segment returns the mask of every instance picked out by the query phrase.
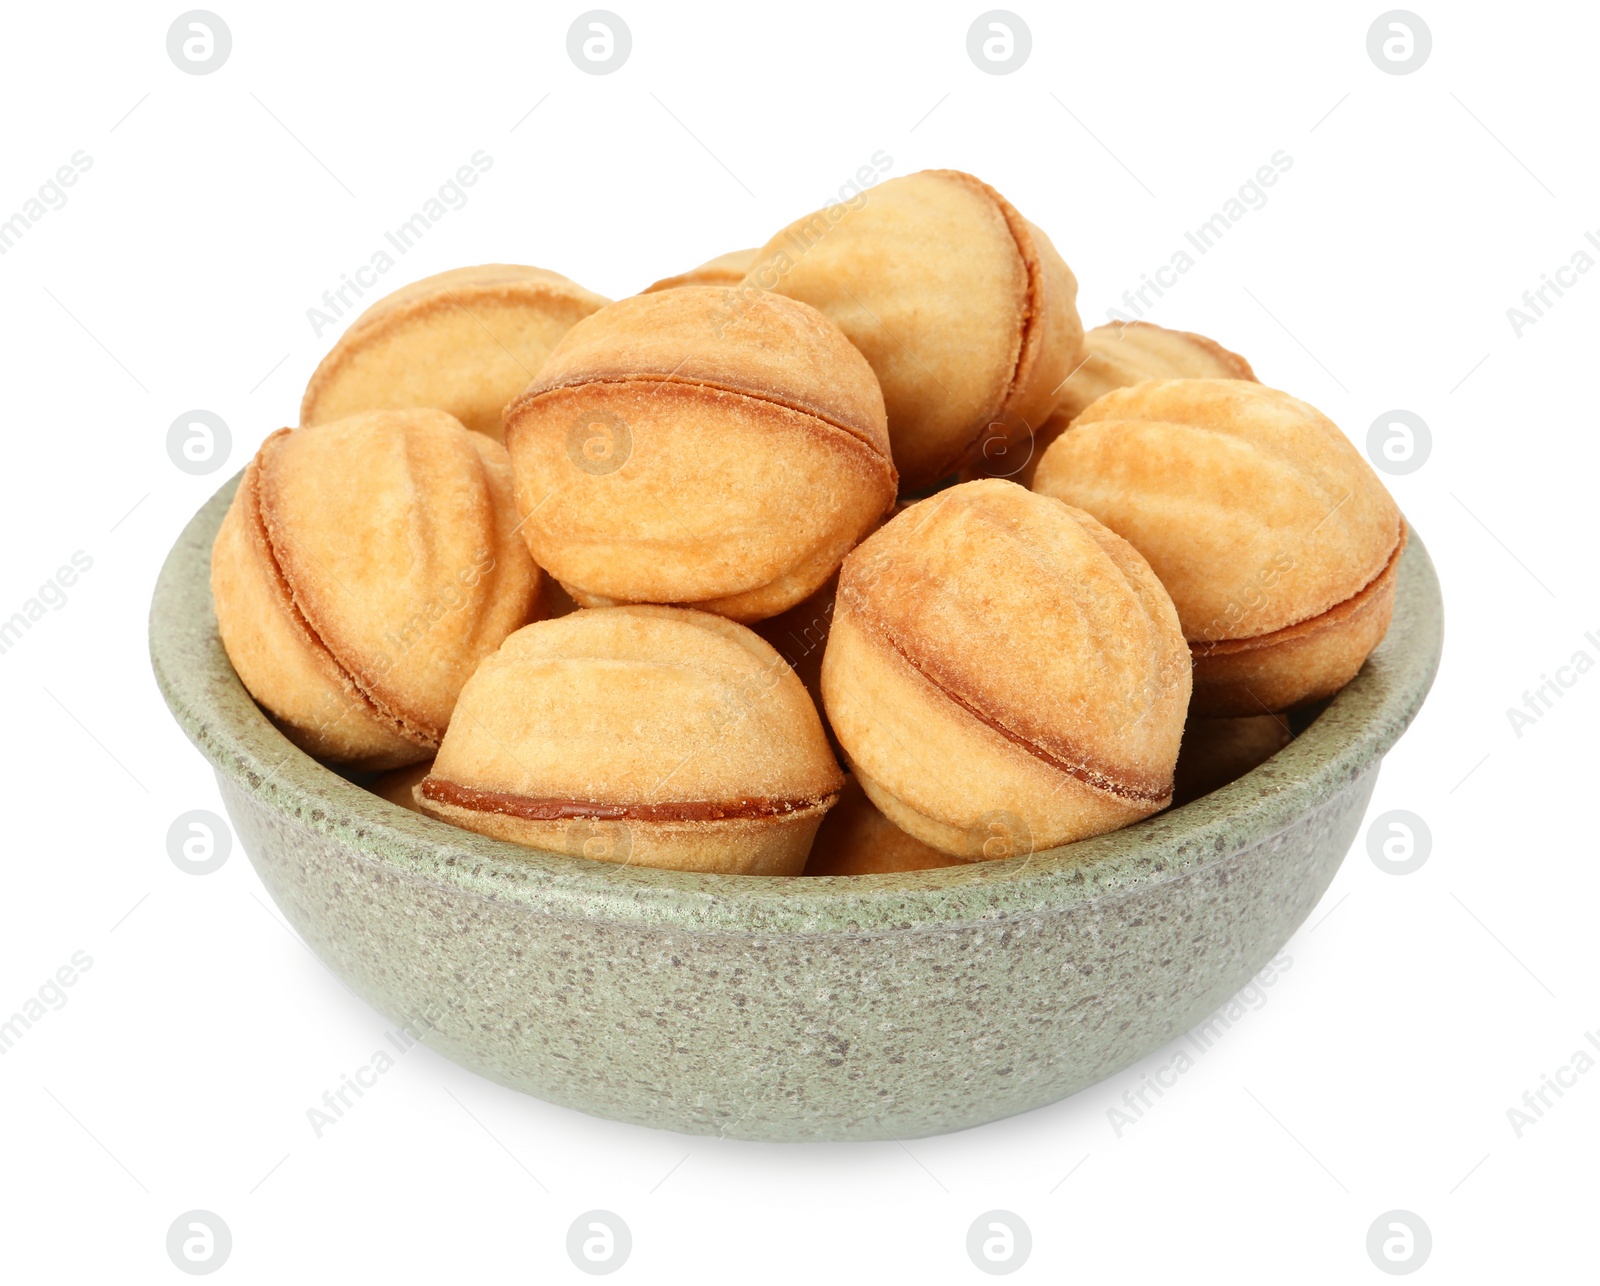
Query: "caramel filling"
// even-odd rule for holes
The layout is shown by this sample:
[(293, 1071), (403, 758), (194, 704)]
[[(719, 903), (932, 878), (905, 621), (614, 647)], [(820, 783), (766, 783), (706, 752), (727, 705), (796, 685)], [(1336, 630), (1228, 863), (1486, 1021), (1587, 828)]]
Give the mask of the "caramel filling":
[(420, 795), (433, 802), (474, 811), (495, 813), (532, 821), (556, 821), (574, 819), (655, 822), (693, 822), (779, 818), (817, 808), (832, 800), (833, 794), (792, 800), (765, 798), (744, 799), (724, 803), (701, 801), (626, 804), (611, 804), (582, 800), (536, 797), (516, 793), (477, 789), (429, 774), (420, 784)]
[[(1042, 258), (1020, 214), (1003, 199), (998, 199), (997, 204), (1025, 270), (1026, 284), (1019, 330), (1018, 357), (1001, 403), (1001, 409), (1009, 408), (1017, 397), (1040, 342), (1044, 269)], [(999, 195), (983, 185), (991, 199), (997, 199)]]

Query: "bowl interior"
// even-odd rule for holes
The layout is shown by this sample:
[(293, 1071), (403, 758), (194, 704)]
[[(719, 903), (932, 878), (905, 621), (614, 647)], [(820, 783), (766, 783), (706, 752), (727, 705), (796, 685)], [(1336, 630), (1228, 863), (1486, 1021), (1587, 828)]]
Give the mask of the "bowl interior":
[(1105, 836), (999, 861), (895, 874), (847, 877), (702, 875), (604, 863), (525, 848), (446, 825), (386, 802), (296, 749), (257, 707), (232, 670), (217, 631), (209, 587), (210, 546), (238, 483), (236, 475), (197, 512), (172, 549), (158, 579), (150, 614), (150, 649), (158, 685), (181, 726), (219, 772), (248, 790), (258, 801), (412, 879), (435, 882), (563, 918), (669, 923), (700, 931), (811, 933), (884, 931), (992, 919), (1049, 905), (1114, 895), (1176, 875), (1276, 833), (1361, 774), (1393, 745), (1420, 707), (1436, 671), (1442, 646), (1443, 610), (1435, 570), (1414, 528), (1401, 562), (1393, 624), (1360, 673), (1288, 747), (1242, 778), (1193, 802)]

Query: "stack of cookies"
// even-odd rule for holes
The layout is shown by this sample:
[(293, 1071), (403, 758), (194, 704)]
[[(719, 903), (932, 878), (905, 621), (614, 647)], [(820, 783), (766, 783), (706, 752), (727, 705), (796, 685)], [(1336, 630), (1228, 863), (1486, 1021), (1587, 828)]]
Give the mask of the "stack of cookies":
[(1288, 744), (1291, 712), (1312, 711), (1352, 678), (1388, 629), (1406, 526), (1392, 497), (1339, 429), (1310, 405), (1258, 383), (1248, 362), (1204, 336), (1133, 322), (1083, 331), (1074, 276), (1046, 235), (986, 184), (965, 173), (927, 170), (797, 220), (758, 249), (731, 253), (614, 303), (544, 269), (505, 264), (459, 269), (405, 286), (361, 315), (311, 376), (297, 428), (273, 432), (245, 471), (213, 550), (212, 584), (220, 635), (242, 683), (291, 742), (400, 804), (454, 825), (573, 858), (717, 873), (851, 876), (1017, 857), (1126, 826), (1233, 780)]

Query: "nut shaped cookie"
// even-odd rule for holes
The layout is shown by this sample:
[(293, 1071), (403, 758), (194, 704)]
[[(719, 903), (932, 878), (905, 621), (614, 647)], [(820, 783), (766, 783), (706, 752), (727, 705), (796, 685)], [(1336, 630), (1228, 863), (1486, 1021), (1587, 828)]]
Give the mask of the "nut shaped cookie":
[(746, 249), (720, 255), (686, 272), (657, 281), (640, 293), (650, 293), (687, 285), (711, 285), (732, 286), (740, 283), (753, 265), (759, 253), (758, 249)]
[(979, 480), (947, 489), (906, 508), (844, 561), (821, 677), (829, 720), (868, 796), (892, 823), (938, 850), (965, 860), (1035, 851), (1118, 828), (1167, 806), (1190, 690), (1190, 660), (1171, 601), (1139, 553), (1088, 515), (1004, 480)]
[(933, 169), (883, 182), (856, 204), (833, 204), (790, 225), (768, 241), (746, 279), (747, 284), (804, 300), (832, 317), (867, 358), (882, 385), (895, 463), (906, 491), (919, 490), (951, 474), (997, 423), (1037, 429), (1055, 407), (1058, 387), (1079, 361), (1084, 331), (1076, 309), (1077, 281), (1043, 232), (1023, 218), (997, 191), (967, 173)]
[(848, 777), (836, 805), (828, 812), (818, 831), (803, 874), (810, 876), (849, 876), (923, 870), (962, 864), (960, 860), (932, 848), (890, 823), (868, 798), (856, 777)]
[(301, 406), (301, 425), (317, 424), (367, 410), (433, 407), (451, 414), (470, 429), (501, 439), (503, 407), (531, 381), (550, 351), (568, 328), (609, 301), (557, 274), (529, 266), (492, 264), (445, 271), (403, 287), (374, 303), (357, 318), (311, 376)]
[(430, 775), (416, 789), (422, 809), (447, 822), (535, 848), (619, 863), (738, 874), (799, 874), (818, 826), (844, 780), (826, 742), (816, 708), (787, 664), (750, 630), (716, 615), (667, 607), (628, 606), (584, 611), (528, 627), (511, 636), (469, 681)]
[(1399, 509), (1366, 460), (1332, 422), (1304, 402), (1259, 384), (1235, 380), (1149, 381), (1110, 393), (1095, 401), (1045, 453), (1033, 489), (1090, 512), (1141, 551), (1170, 593), (1195, 658), (1194, 714), (1204, 717), (1241, 716), (1282, 711), (1329, 696), (1351, 679), (1388, 628), (1405, 528)]
[(540, 576), (517, 535), (510, 469), (503, 447), (436, 410), (370, 412), (310, 428), (280, 430), (269, 437), (247, 468), (213, 546), (211, 580), (220, 636), (241, 682), (295, 744), (319, 758), (376, 771), (427, 759), (442, 739), (459, 692), (479, 661), (532, 617)]
[(1154, 379), (1187, 378), (1257, 379), (1248, 361), (1204, 336), (1139, 321), (1103, 325), (1085, 332), (1082, 361), (1060, 387), (1058, 407), (1029, 439), (1013, 440), (1002, 423), (983, 438), (973, 460), (974, 473), (1005, 477), (1029, 486), (1046, 449), (1087, 406), (1111, 390)]
[(889, 453), (881, 393), (870, 368), (835, 324), (813, 308), (780, 295), (727, 287), (690, 286), (627, 298), (578, 323), (559, 344), (535, 380), (506, 410), (507, 439), (525, 537), (534, 557), (582, 605), (592, 607), (636, 602), (685, 605), (750, 623), (782, 612), (816, 591), (894, 501), (896, 480)]

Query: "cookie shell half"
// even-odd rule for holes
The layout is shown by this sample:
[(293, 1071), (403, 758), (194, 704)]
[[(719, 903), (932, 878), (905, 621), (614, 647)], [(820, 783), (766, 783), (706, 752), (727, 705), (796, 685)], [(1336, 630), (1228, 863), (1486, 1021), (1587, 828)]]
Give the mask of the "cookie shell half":
[(468, 684), (432, 771), (416, 790), (419, 805), (442, 820), (532, 847), (603, 861), (734, 874), (799, 874), (817, 828), (843, 781), (812, 702), (786, 662), (752, 632), (717, 615), (658, 606), (630, 606), (582, 611), (520, 630), (483, 664)]
[(522, 265), (489, 264), (446, 271), (410, 284), (375, 302), (355, 320), (314, 371), (301, 402), (301, 425), (317, 424), (367, 410), (430, 407), (450, 413), (470, 429), (500, 440), (503, 408), (533, 378), (553, 347), (572, 325), (609, 302), (554, 272)]
[(833, 318), (873, 367), (883, 388), (895, 463), (906, 491), (919, 490), (953, 473), (997, 422), (1037, 428), (1054, 408), (1058, 388), (1079, 360), (1084, 332), (1076, 308), (1077, 281), (1048, 238), (990, 186), (963, 171), (929, 170), (884, 182), (849, 203), (831, 205), (794, 222), (767, 242), (745, 282), (805, 301)]

